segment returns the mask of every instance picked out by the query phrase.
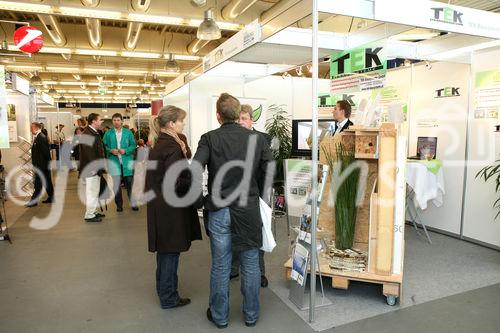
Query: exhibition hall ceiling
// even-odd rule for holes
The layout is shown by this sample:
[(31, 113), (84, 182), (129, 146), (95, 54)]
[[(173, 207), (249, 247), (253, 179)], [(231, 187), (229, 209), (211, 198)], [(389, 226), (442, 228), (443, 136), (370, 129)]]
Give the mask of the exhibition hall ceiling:
[[(129, 98), (140, 96), (141, 91), (147, 88), (153, 98), (163, 92), (164, 85), (181, 73), (187, 72), (201, 63), (201, 58), (249, 23), (260, 18), (261, 14), (276, 5), (281, 0), (51, 0), (29, 0), (0, 1), (0, 20), (26, 22), (44, 32), (44, 48), (30, 58), (26, 57), (0, 56), (1, 63), (10, 71), (20, 73), (29, 78), (36, 74), (43, 80), (41, 90), (47, 92), (52, 88), (57, 91), (56, 97), (64, 96), (69, 99), (87, 101), (109, 100), (122, 102)], [(197, 31), (208, 9), (213, 9), (214, 19), (221, 31), (220, 38), (208, 41), (197, 39)], [(2, 22), (0, 31), (1, 41), (7, 40), (8, 48), (14, 50), (12, 35), (16, 27), (13, 23)], [(166, 65), (171, 55), (178, 65), (178, 69)], [(98, 87), (104, 88), (98, 92)]]

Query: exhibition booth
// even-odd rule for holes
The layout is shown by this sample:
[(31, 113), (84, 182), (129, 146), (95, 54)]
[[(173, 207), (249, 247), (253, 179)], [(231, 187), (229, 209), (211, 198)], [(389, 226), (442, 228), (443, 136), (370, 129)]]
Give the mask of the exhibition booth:
[[(251, 24), (205, 57), (203, 65), (169, 84), (162, 104), (173, 104), (188, 111), (188, 125), (185, 130), (193, 152), (202, 134), (219, 126), (215, 116), (215, 105), (218, 95), (226, 91), (254, 109), (256, 129), (264, 132), (276, 114), (285, 111), (288, 117), (282, 125), (289, 128), (292, 151), (284, 162), (285, 174), (284, 193), (290, 238), (277, 246), (290, 247), (291, 260), (283, 264), (283, 270), (291, 281), (271, 284), (271, 289), (314, 328), (320, 330), (390, 311), (379, 296), (384, 295), (389, 305), (409, 306), (497, 282), (497, 267), (487, 260), (489, 250), (500, 250), (500, 225), (497, 220), (495, 181), (478, 178), (478, 171), (498, 160), (498, 113), (500, 109), (500, 31), (497, 24), (500, 15), (449, 5), (441, 12), (432, 1), (408, 4), (408, 16), (396, 17), (389, 1), (318, 1), (318, 13), (312, 13), (309, 2), (268, 14), (261, 23)], [(335, 220), (328, 196), (336, 186), (330, 179), (334, 165), (328, 157), (337, 153), (339, 143), (353, 147), (354, 159), (368, 162), (365, 196), (358, 208), (352, 253), (342, 252), (340, 256), (352, 259), (349, 263), (338, 258), (335, 246)], [(332, 123), (332, 109), (338, 100), (346, 100), (351, 104), (354, 127), (341, 135), (330, 138), (325, 134)], [(307, 264), (320, 261), (316, 273), (332, 278), (332, 287), (348, 291), (339, 291), (323, 285), (309, 297), (313, 309), (309, 312), (307, 272), (296, 268), (295, 261)], [(320, 195), (316, 204), (311, 201), (311, 192)], [(358, 286), (355, 281), (361, 281), (379, 287)], [(356, 69), (355, 59), (363, 63)], [(315, 289), (316, 281), (313, 277), (311, 289)], [(376, 66), (367, 65), (370, 57)], [(391, 204), (382, 206), (382, 198)], [(382, 162), (393, 162), (389, 168)], [(446, 20), (459, 20), (452, 25)], [(413, 161), (414, 156), (426, 161)]]

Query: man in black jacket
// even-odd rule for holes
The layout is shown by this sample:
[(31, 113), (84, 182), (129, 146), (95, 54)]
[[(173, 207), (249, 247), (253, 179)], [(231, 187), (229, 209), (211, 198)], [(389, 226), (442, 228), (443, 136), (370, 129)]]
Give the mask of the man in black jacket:
[(336, 102), (336, 106), (332, 112), (333, 118), (336, 124), (329, 129), (329, 134), (333, 136), (334, 135), (340, 133), (348, 128), (353, 125), (349, 118), (351, 115), (351, 106), (349, 102), (345, 100), (340, 100)]
[(33, 142), (31, 152), (32, 164), (34, 168), (34, 191), (30, 200), (26, 205), (26, 207), (32, 207), (37, 206), (37, 201), (41, 193), (43, 187), (45, 187), (48, 197), (43, 203), (52, 203), (53, 201), (54, 191), (51, 176), (50, 166), (49, 164), (51, 160), (48, 138), (42, 133), (42, 127), (40, 123), (35, 122), (31, 124), (31, 131), (33, 135)]
[[(270, 135), (264, 132), (257, 131), (253, 126), (254, 122), (252, 114), (253, 114), (253, 108), (247, 104), (241, 105), (241, 109), (239, 117), (239, 124), (244, 127), (253, 131), (264, 137), (267, 145), (271, 148), (271, 143), (272, 139)], [(261, 273), (261, 287), (266, 288), (268, 285), (268, 280), (265, 274), (265, 270), (264, 251), (260, 250), (259, 261)], [(234, 252), (233, 253), (231, 272), (230, 279), (233, 279), (239, 276), (239, 268), (240, 264), (239, 257), (238, 253)], [(258, 180), (259, 188), (262, 192), (264, 190), (264, 186), (266, 179), (266, 173), (262, 173), (258, 175)], [(265, 193), (260, 193), (260, 197), (264, 199), (267, 203), (270, 200)]]
[[(86, 203), (86, 212), (84, 218), (86, 222), (101, 222), (104, 215), (97, 212), (101, 181), (101, 177), (105, 172), (105, 159), (104, 146), (100, 135), (98, 131), (101, 126), (102, 121), (99, 115), (95, 113), (91, 113), (87, 118), (88, 126), (84, 129), (80, 139), (79, 150), (80, 163), (79, 166), (79, 176), (85, 179)], [(90, 141), (90, 143), (85, 141)]]
[(240, 110), (240, 102), (234, 97), (225, 93), (218, 98), (216, 115), (221, 127), (203, 135), (200, 139), (194, 161), (208, 167), (208, 195), (203, 203), (208, 212), (208, 229), (210, 233), (212, 260), (209, 307), (206, 316), (219, 328), (227, 327), (229, 320), (229, 285), (232, 257), (232, 250), (240, 253), (242, 281), (242, 293), (244, 298), (243, 309), (245, 324), (250, 327), (255, 325), (258, 319), (260, 308), (259, 297), (260, 283), (259, 250), (262, 245), (262, 223), (259, 206), (259, 185), (257, 180), (259, 173), (266, 173), (268, 164), (272, 159), (272, 154), (263, 136), (255, 133), (237, 124)]

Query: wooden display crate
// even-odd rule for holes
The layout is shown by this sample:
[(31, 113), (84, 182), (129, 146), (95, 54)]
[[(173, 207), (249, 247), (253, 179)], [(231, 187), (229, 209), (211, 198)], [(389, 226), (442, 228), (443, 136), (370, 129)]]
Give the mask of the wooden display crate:
[[(382, 124), (381, 128), (367, 128), (353, 127), (342, 132), (342, 134), (327, 138), (322, 141), (320, 147), (320, 163), (327, 164), (325, 150), (334, 156), (338, 143), (342, 143), (346, 148), (354, 151), (356, 159), (362, 160), (367, 163), (368, 169), (365, 191), (362, 204), (357, 211), (355, 233), (355, 247), (368, 251), (368, 260), (366, 272), (350, 272), (334, 270), (330, 268), (327, 258), (320, 258), (321, 274), (332, 278), (332, 286), (336, 288), (348, 289), (349, 281), (359, 281), (383, 284), (383, 293), (387, 298), (387, 303), (393, 306), (401, 295), (401, 288), (403, 276), (402, 261), (400, 269), (393, 268), (395, 216), (396, 170), (397, 132), (393, 124)], [(329, 198), (331, 178), (325, 184), (325, 194), (321, 203), (318, 221), (318, 234), (331, 240), (335, 240), (335, 217), (333, 204)], [(291, 259), (285, 265), (288, 275), (291, 270)], [(404, 252), (404, 247), (396, 250)], [(395, 271), (402, 272), (395, 275)]]

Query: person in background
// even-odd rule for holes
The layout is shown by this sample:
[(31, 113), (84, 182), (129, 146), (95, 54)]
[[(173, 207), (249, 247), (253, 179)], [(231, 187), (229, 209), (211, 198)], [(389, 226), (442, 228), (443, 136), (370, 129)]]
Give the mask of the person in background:
[[(233, 251), (239, 253), (242, 277), (241, 282), (241, 291), (243, 295), (243, 310), (245, 326), (254, 327), (259, 317), (260, 307), (259, 295), (260, 291), (261, 275), (259, 264), (259, 250), (262, 246), (262, 223), (259, 202), (258, 174), (267, 172), (267, 165), (272, 159), (272, 154), (263, 136), (255, 133), (237, 124), (241, 107), (238, 99), (226, 93), (222, 93), (216, 104), (216, 117), (222, 126), (201, 136), (196, 153), (193, 160), (208, 168), (208, 195), (204, 201), (204, 206), (208, 213), (208, 226), (212, 257), (209, 306), (206, 318), (219, 328), (227, 328), (229, 321), (229, 285)], [(211, 188), (219, 170), (228, 162), (246, 162), (245, 168), (250, 168), (251, 175), (247, 183), (243, 184), (245, 193), (240, 194), (232, 201), (222, 206), (217, 204), (219, 196), (226, 198), (235, 191), (240, 190), (240, 185), (247, 171), (240, 167), (234, 167), (228, 170), (217, 189)], [(201, 190), (201, 179), (196, 178), (197, 190)], [(242, 205), (239, 200), (241, 195), (246, 196), (246, 203)], [(246, 161), (248, 152), (254, 153), (249, 157), (250, 161)]]
[[(156, 132), (159, 133), (154, 145), (149, 154), (149, 161), (155, 161), (159, 166), (155, 169), (147, 170), (146, 177), (146, 191), (152, 190), (155, 194), (155, 198), (147, 203), (148, 246), (150, 252), (156, 252), (157, 259), (156, 282), (156, 290), (160, 300), (161, 308), (166, 309), (180, 307), (190, 304), (190, 299), (180, 297), (178, 291), (178, 279), (177, 275), (180, 253), (189, 250), (192, 241), (202, 239), (201, 230), (197, 210), (192, 206), (174, 207), (165, 201), (162, 189), (167, 170), (175, 163), (182, 163), (188, 168), (188, 147), (178, 136), (183, 132), (186, 111), (173, 106), (166, 106), (161, 109), (155, 121)], [(189, 190), (191, 186), (191, 173), (187, 170), (183, 170), (175, 181), (175, 188), (170, 189), (180, 197), (184, 196)]]
[(41, 131), (48, 139), (48, 134), (47, 129), (46, 129), (44, 124), (43, 123), (39, 123), (41, 124)]
[(56, 160), (60, 161), (60, 151), (61, 147), (64, 143), (66, 140), (65, 135), (63, 131), (64, 125), (60, 124), (55, 127), (57, 129), (54, 133), (54, 138), (53, 142), (56, 153)]
[[(239, 116), (239, 124), (244, 127), (253, 131), (264, 137), (265, 141), (270, 148), (272, 139), (270, 135), (264, 132), (259, 132), (253, 127), (254, 123), (252, 118), (253, 108), (247, 104), (242, 104)], [(265, 274), (265, 270), (264, 251), (260, 250), (259, 255), (259, 260), (261, 275), (261, 287), (265, 288), (269, 285), (268, 280)], [(233, 252), (233, 256), (232, 263), (230, 279), (238, 278), (239, 274), (240, 264), (239, 257), (238, 253)], [(266, 177), (266, 173), (260, 173), (258, 176), (259, 189), (263, 191)], [(268, 203), (270, 198), (265, 197), (264, 193), (260, 193), (261, 198)]]
[(351, 106), (349, 102), (345, 100), (340, 100), (336, 102), (336, 106), (333, 110), (332, 113), (335, 124), (329, 128), (329, 134), (333, 136), (334, 135), (340, 133), (348, 128), (353, 125), (349, 118), (351, 115)]
[(132, 194), (134, 159), (134, 155), (136, 148), (136, 142), (131, 131), (123, 126), (123, 116), (119, 113), (115, 113), (112, 117), (113, 127), (105, 132), (103, 140), (108, 160), (108, 170), (113, 180), (113, 188), (115, 195), (115, 201), (118, 213), (123, 211), (123, 198), (120, 184), (122, 179), (127, 191), (132, 210), (136, 211), (139, 210)]
[[(79, 176), (85, 178), (86, 192), (86, 210), (84, 218), (86, 222), (101, 222), (105, 215), (97, 212), (101, 180), (101, 176), (106, 172), (105, 167), (105, 155), (103, 143), (98, 131), (102, 124), (102, 120), (99, 115), (95, 113), (90, 113), (87, 118), (88, 126), (83, 130), (82, 137), (86, 136), (93, 139), (93, 145), (80, 144), (80, 153)], [(99, 160), (99, 163), (94, 163), (91, 167), (91, 163)]]
[(79, 143), (80, 137), (83, 132), (83, 131), (86, 126), (86, 120), (82, 117), (77, 120), (77, 126), (75, 127), (74, 134), (72, 141), (72, 146), (73, 148), (72, 155), (76, 162), (78, 163), (79, 159), (79, 152), (80, 148), (79, 147)]
[(45, 187), (48, 198), (42, 202), (45, 203), (50, 203), (54, 202), (54, 192), (50, 168), (50, 160), (51, 162), (49, 143), (47, 138), (41, 131), (42, 127), (40, 123), (35, 122), (31, 124), (31, 131), (33, 135), (33, 142), (31, 151), (32, 163), (34, 168), (36, 169), (34, 173), (34, 191), (30, 200), (26, 205), (26, 207), (32, 207), (37, 206), (37, 200), (41, 193), (42, 187)]

